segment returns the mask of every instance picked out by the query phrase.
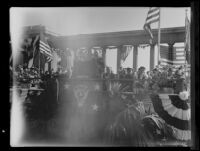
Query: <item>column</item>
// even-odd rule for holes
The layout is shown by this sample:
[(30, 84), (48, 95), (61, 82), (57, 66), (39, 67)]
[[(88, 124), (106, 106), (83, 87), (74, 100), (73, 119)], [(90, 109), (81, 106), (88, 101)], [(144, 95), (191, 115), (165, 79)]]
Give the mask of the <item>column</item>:
[(151, 44), (150, 47), (150, 70), (152, 70), (154, 68), (155, 64), (154, 65), (155, 51), (155, 44)]
[(137, 62), (138, 58), (138, 45), (132, 45), (134, 46), (133, 53), (133, 68), (136, 72), (137, 68), (137, 64), (138, 60)]
[(91, 52), (93, 48), (92, 46), (88, 46), (84, 48), (86, 48), (87, 51), (88, 49), (88, 53), (92, 53)]
[(123, 48), (123, 45), (119, 46), (117, 46), (117, 73), (118, 73), (121, 66), (121, 52)]
[(168, 54), (168, 59), (171, 61), (173, 61), (173, 47), (174, 43), (168, 43), (169, 47), (168, 48), (169, 56)]
[(106, 66), (106, 51), (107, 47), (105, 46), (103, 46), (102, 49), (102, 56), (104, 65), (104, 69)]

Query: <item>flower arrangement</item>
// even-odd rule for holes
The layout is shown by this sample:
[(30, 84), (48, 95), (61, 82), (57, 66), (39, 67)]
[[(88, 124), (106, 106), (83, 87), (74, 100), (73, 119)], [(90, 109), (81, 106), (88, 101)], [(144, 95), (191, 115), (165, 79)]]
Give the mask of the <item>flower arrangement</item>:
[(180, 92), (179, 95), (180, 99), (183, 100), (187, 100), (189, 97), (189, 93), (186, 91), (182, 91), (184, 92)]
[(38, 73), (38, 70), (35, 68), (23, 68), (23, 67), (19, 65), (17, 68), (16, 72), (14, 74), (14, 78), (16, 79), (16, 83), (21, 86), (24, 87), (29, 87), (30, 85), (34, 86), (37, 85), (35, 86), (39, 85), (40, 81), (41, 83), (40, 76)]
[(121, 90), (121, 84), (117, 82), (113, 82), (115, 83), (111, 83), (109, 84), (109, 88), (110, 96), (118, 95), (116, 96), (118, 96)]

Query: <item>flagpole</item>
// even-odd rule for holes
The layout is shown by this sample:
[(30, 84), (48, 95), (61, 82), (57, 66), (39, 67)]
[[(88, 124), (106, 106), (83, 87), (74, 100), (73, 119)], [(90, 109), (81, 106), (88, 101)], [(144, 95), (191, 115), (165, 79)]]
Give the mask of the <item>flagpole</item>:
[(41, 36), (41, 32), (40, 32), (39, 45), (39, 76), (41, 72), (40, 69), (40, 44)]
[(35, 58), (34, 57), (35, 57), (36, 45), (36, 41), (35, 40), (37, 40), (37, 36), (36, 35), (34, 42), (33, 43), (33, 48), (34, 46), (33, 50), (33, 62), (32, 67), (34, 67), (34, 62)]
[(40, 35), (39, 39), (40, 37), (39, 46), (39, 73), (41, 76), (41, 64), (40, 66), (41, 62), (41, 58), (40, 47), (40, 43), (41, 39), (43, 36), (44, 32), (42, 26), (40, 24)]
[(160, 42), (161, 38), (160, 33), (161, 35), (160, 26), (160, 17), (161, 19), (160, 14), (161, 9), (159, 7), (159, 16), (158, 29), (158, 64), (160, 60)]
[(186, 38), (187, 34), (186, 36), (187, 30), (187, 24), (186, 26), (187, 22), (186, 24), (187, 14), (187, 9), (185, 9), (185, 49), (184, 47), (185, 51), (184, 50), (185, 58), (185, 75), (184, 73), (186, 79), (186, 73), (187, 67), (186, 66), (187, 62), (186, 57), (186, 40), (187, 36)]
[(35, 50), (36, 48), (34, 46), (33, 51), (33, 59), (32, 68), (34, 64), (34, 58)]

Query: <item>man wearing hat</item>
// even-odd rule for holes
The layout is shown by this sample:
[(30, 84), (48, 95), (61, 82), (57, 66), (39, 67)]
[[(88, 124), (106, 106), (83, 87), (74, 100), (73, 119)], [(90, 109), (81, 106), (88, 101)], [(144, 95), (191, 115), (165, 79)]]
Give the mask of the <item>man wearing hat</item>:
[[(126, 72), (125, 77), (126, 80), (133, 80), (133, 73), (131, 68), (126, 68)], [(124, 83), (126, 91), (130, 92), (131, 90), (132, 92), (132, 86), (133, 86), (131, 81), (125, 81), (125, 83)]]
[(186, 81), (184, 77), (184, 72), (183, 74), (182, 68), (180, 68), (176, 71), (175, 76), (175, 82), (174, 93), (178, 94), (183, 91), (186, 90), (187, 90), (187, 86)]
[(133, 74), (131, 73), (133, 73), (131, 68), (127, 68), (127, 74), (125, 76), (126, 79), (133, 79)]

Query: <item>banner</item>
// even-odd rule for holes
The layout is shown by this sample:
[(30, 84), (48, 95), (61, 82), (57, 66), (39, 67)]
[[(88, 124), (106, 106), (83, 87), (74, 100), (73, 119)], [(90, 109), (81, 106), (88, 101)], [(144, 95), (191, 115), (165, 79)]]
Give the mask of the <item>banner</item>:
[(123, 46), (121, 50), (121, 61), (124, 62), (125, 61), (127, 57), (130, 53), (133, 47), (131, 46)]

